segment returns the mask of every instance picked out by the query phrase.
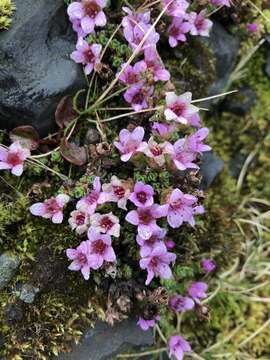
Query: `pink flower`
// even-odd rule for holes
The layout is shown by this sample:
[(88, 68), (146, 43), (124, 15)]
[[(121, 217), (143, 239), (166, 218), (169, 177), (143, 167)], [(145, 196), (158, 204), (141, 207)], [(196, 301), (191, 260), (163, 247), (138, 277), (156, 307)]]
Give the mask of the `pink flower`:
[(171, 239), (167, 239), (165, 242), (165, 244), (168, 250), (172, 250), (175, 246), (176, 245), (174, 241)]
[(154, 193), (152, 186), (148, 185), (146, 185), (142, 182), (137, 182), (135, 185), (134, 189), (129, 198), (129, 199), (135, 206), (140, 207), (148, 207), (152, 205), (153, 205), (154, 201), (153, 197)]
[[(127, 85), (132, 85), (137, 83), (142, 80), (142, 75), (146, 72), (147, 68), (147, 66), (145, 62), (143, 61), (139, 61), (132, 66), (132, 65), (128, 65), (125, 69), (123, 73), (119, 76), (119, 80), (123, 83)], [(126, 64), (122, 64), (121, 67), (124, 68)]]
[(211, 20), (207, 19), (206, 18), (206, 11), (202, 10), (200, 13), (192, 12), (188, 15), (188, 20), (191, 26), (190, 33), (195, 36), (197, 35), (204, 36), (209, 36), (209, 32), (212, 27), (213, 24)]
[(203, 206), (196, 206), (197, 202), (197, 198), (193, 195), (185, 194), (179, 189), (174, 189), (170, 195), (168, 199), (168, 213), (167, 218), (169, 225), (173, 228), (178, 228), (185, 222), (189, 223), (192, 227), (196, 224), (193, 216), (195, 214), (201, 214), (205, 212)]
[(138, 233), (140, 237), (146, 240), (150, 238), (155, 231), (160, 230), (156, 222), (156, 219), (163, 217), (167, 215), (167, 210), (166, 205), (162, 206), (155, 204), (149, 207), (145, 207), (137, 208), (137, 210), (133, 210), (129, 212), (126, 216), (126, 221), (138, 227)]
[(119, 219), (111, 213), (106, 214), (102, 214), (96, 213), (92, 215), (91, 216), (90, 218), (91, 226), (97, 231), (95, 232), (104, 233), (111, 236), (119, 237), (120, 233), (120, 228)]
[(190, 23), (186, 21), (185, 22), (183, 18), (173, 18), (173, 20), (171, 24), (168, 29), (169, 39), (169, 43), (172, 48), (176, 47), (180, 41), (184, 43), (187, 39), (185, 34), (189, 32), (191, 27)]
[(124, 35), (132, 50), (135, 50), (142, 41), (145, 36), (146, 33), (151, 29), (151, 30), (148, 36), (145, 40), (141, 48), (141, 50), (145, 50), (146, 48), (151, 47), (156, 44), (159, 40), (160, 36), (150, 24), (146, 24), (143, 22), (139, 22), (133, 27), (124, 27)]
[(194, 308), (195, 305), (193, 300), (189, 297), (185, 297), (181, 295), (177, 294), (169, 300), (169, 307), (173, 310), (177, 312), (185, 312)]
[(30, 156), (30, 152), (29, 150), (22, 147), (18, 141), (17, 141), (10, 145), (11, 146), (7, 149), (6, 149), (1, 146), (0, 147), (0, 170), (11, 170), (11, 173), (16, 176), (20, 176), (23, 172), (23, 164), (26, 159)]
[(87, 195), (77, 202), (76, 209), (85, 211), (90, 215), (92, 215), (95, 211), (98, 205), (104, 203), (104, 197), (102, 196), (100, 179), (99, 177), (95, 177), (93, 184), (93, 190)]
[(144, 60), (147, 66), (147, 70), (151, 71), (153, 75), (154, 81), (167, 81), (170, 79), (170, 75), (169, 71), (165, 69), (163, 64), (155, 47), (149, 47), (145, 49), (144, 54)]
[(176, 255), (172, 253), (168, 252), (166, 246), (162, 243), (158, 243), (153, 248), (150, 254), (140, 260), (140, 265), (141, 269), (147, 270), (147, 279), (145, 283), (148, 286), (152, 280), (156, 275), (163, 279), (168, 279), (172, 277), (172, 272), (170, 267), (170, 263), (174, 263), (176, 259)]
[(216, 264), (213, 260), (207, 259), (201, 261), (201, 266), (204, 271), (208, 273), (213, 272), (216, 268)]
[(179, 96), (178, 96), (173, 92), (167, 92), (166, 95), (166, 107), (164, 113), (167, 121), (173, 121), (184, 124), (187, 124), (191, 116), (199, 112), (199, 108), (191, 104), (192, 98), (192, 94), (191, 92), (187, 92)]
[(154, 319), (148, 320), (143, 319), (145, 318), (140, 317), (137, 323), (143, 331), (147, 331), (150, 328), (155, 326), (156, 322), (156, 321), (160, 320), (160, 316), (158, 315), (153, 318)]
[(111, 237), (108, 235), (102, 235), (97, 232), (94, 228), (90, 228), (88, 232), (88, 236), (90, 249), (90, 254), (93, 255), (94, 260), (92, 265), (91, 265), (94, 269), (98, 269), (99, 268), (103, 265), (104, 261), (107, 262), (115, 262), (116, 260), (116, 256), (114, 251), (111, 245)]
[(213, 5), (224, 6), (222, 5), (229, 7), (230, 7), (231, 0), (210, 0), (210, 3)]
[(173, 355), (177, 360), (182, 360), (184, 356), (184, 353), (189, 352), (193, 351), (192, 350), (189, 343), (182, 337), (178, 335), (174, 335), (173, 337), (172, 335), (169, 341), (169, 355), (170, 359)]
[(95, 26), (102, 27), (106, 25), (106, 16), (102, 10), (106, 5), (106, 0), (83, 0), (80, 2), (72, 2), (68, 7), (67, 11), (71, 22), (78, 20), (80, 21), (82, 30), (85, 34), (89, 34), (93, 32)]
[(85, 280), (89, 280), (90, 270), (91, 266), (92, 268), (94, 258), (91, 256), (90, 251), (90, 242), (88, 241), (84, 241), (75, 249), (67, 249), (66, 252), (67, 256), (72, 262), (69, 267), (69, 270), (75, 271), (79, 271), (80, 270)]
[(170, 3), (170, 2), (172, 3), (168, 6), (167, 9), (167, 14), (173, 17), (175, 17), (182, 18), (186, 13), (187, 8), (189, 7), (189, 3), (185, 0), (174, 0), (171, 2), (172, 1), (170, 0), (162, 0), (163, 4), (164, 7)]
[(84, 71), (86, 75), (89, 75), (93, 70), (97, 63), (99, 63), (99, 59), (100, 53), (102, 49), (102, 46), (98, 44), (89, 45), (86, 41), (81, 38), (80, 37), (75, 48), (78, 49), (71, 54), (71, 59), (75, 61), (76, 63), (80, 63), (84, 65)]
[(121, 130), (119, 136), (119, 141), (115, 141), (114, 144), (116, 148), (120, 151), (121, 155), (121, 159), (123, 162), (127, 162), (131, 157), (140, 152), (143, 152), (147, 146), (147, 142), (143, 142), (144, 134), (144, 129), (141, 127), (137, 127), (131, 132), (126, 129)]
[(193, 161), (197, 160), (196, 159), (196, 153), (191, 151), (187, 145), (186, 139), (179, 139), (173, 146), (170, 142), (166, 144), (166, 150), (165, 148), (166, 153), (170, 155), (172, 161), (177, 169), (182, 171), (191, 168), (198, 169), (199, 167)]
[(124, 94), (124, 99), (125, 99), (127, 103), (131, 104), (132, 108), (136, 111), (139, 111), (148, 107), (148, 99), (152, 96), (154, 91), (154, 87), (152, 86), (146, 88), (142, 82), (141, 82), (131, 86)]
[(71, 216), (68, 221), (70, 226), (71, 226), (72, 230), (75, 230), (77, 234), (81, 235), (81, 234), (85, 233), (88, 229), (89, 223), (89, 217), (88, 213), (82, 210), (75, 210), (71, 212)]
[(188, 137), (187, 141), (187, 145), (192, 152), (199, 153), (206, 152), (211, 150), (211, 147), (202, 143), (203, 140), (208, 136), (209, 132), (208, 128), (203, 127), (192, 135)]
[(157, 228), (159, 229), (154, 230), (150, 238), (146, 240), (147, 239), (143, 239), (140, 235), (137, 235), (136, 240), (137, 242), (140, 246), (141, 247), (140, 252), (141, 257), (144, 257), (151, 253), (152, 250), (156, 244), (162, 242), (166, 234), (166, 230), (161, 228)]
[(208, 286), (206, 283), (202, 282), (193, 282), (188, 290), (189, 295), (193, 298), (196, 303), (200, 303), (200, 300), (206, 298), (207, 296), (206, 292), (208, 288)]
[(140, 23), (149, 24), (150, 20), (151, 20), (150, 11), (147, 11), (138, 13), (132, 12), (132, 10), (127, 7), (123, 7), (122, 10), (128, 15), (124, 17), (122, 21), (122, 25), (125, 29), (125, 27), (134, 28), (136, 24)]
[(188, 118), (187, 121), (188, 119), (188, 124), (196, 128), (200, 128), (201, 126), (201, 121), (200, 117), (198, 113), (195, 113), (195, 114)]
[(152, 126), (152, 131), (153, 135), (155, 135), (160, 136), (160, 137), (165, 139), (169, 137), (176, 128), (176, 125), (174, 124), (168, 124), (164, 123), (154, 122)]
[(73, 31), (77, 33), (78, 39), (79, 41), (79, 38), (85, 38), (87, 35), (88, 34), (84, 32), (81, 26), (81, 22), (80, 19), (73, 19), (72, 21), (71, 19)]
[(151, 137), (148, 142), (148, 145), (144, 152), (147, 157), (153, 159), (156, 164), (161, 167), (164, 166), (165, 162), (165, 149), (167, 145), (166, 143), (162, 143), (160, 144), (158, 143)]
[(70, 198), (68, 195), (64, 194), (60, 194), (55, 197), (56, 198), (52, 197), (51, 198), (46, 200), (46, 201), (33, 204), (30, 208), (30, 212), (34, 215), (36, 216), (40, 216), (47, 219), (51, 219), (53, 223), (58, 224), (62, 223), (63, 219), (63, 209), (64, 207), (68, 202)]
[(118, 207), (124, 210), (127, 210), (126, 206), (128, 198), (129, 198), (130, 194), (130, 187), (127, 181), (122, 181), (115, 176), (112, 176), (111, 181), (109, 184), (104, 184), (102, 187), (103, 192), (103, 196), (106, 200), (108, 202), (117, 202)]
[(256, 33), (258, 29), (258, 24), (254, 23), (251, 23), (247, 25), (247, 28), (248, 32), (252, 33)]

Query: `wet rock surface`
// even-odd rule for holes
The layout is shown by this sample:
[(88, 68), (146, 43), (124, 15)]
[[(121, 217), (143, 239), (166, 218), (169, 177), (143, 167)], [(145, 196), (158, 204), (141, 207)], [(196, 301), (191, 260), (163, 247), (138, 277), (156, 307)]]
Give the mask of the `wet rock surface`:
[(20, 261), (18, 257), (14, 254), (8, 252), (4, 253), (0, 256), (0, 291), (6, 287), (16, 273), (18, 266), (19, 268)]
[(243, 116), (247, 114), (255, 103), (256, 101), (256, 95), (255, 91), (250, 88), (245, 88), (239, 89), (238, 93), (228, 99), (227, 99), (222, 103), (220, 107), (222, 111), (229, 112), (239, 116)]
[(87, 331), (80, 345), (74, 347), (71, 353), (67, 354), (63, 354), (56, 358), (58, 360), (111, 360), (116, 355), (132, 347), (139, 347), (153, 345), (153, 335), (151, 331), (143, 332), (138, 326), (135, 319), (128, 319), (112, 327), (110, 327), (104, 323), (98, 321), (95, 328)]
[(36, 287), (30, 284), (26, 283), (24, 284), (23, 284), (18, 292), (18, 296), (20, 300), (24, 302), (24, 303), (31, 304), (34, 302), (36, 295), (37, 294), (38, 294), (40, 290)]
[(76, 39), (66, 16), (66, 7), (63, 0), (13, 0), (16, 7), (15, 16), (10, 31), (0, 32), (0, 128), (10, 129), (20, 125), (27, 124), (33, 125), (43, 136), (54, 127), (54, 114), (57, 104), (62, 97), (68, 93), (72, 94), (84, 85), (84, 77), (80, 66), (74, 63), (69, 57), (76, 44)]
[(211, 186), (215, 179), (222, 171), (224, 167), (224, 163), (222, 159), (218, 156), (213, 154), (210, 152), (205, 152), (202, 156), (201, 160), (200, 173), (202, 176), (202, 180), (200, 185), (201, 189), (205, 190)]

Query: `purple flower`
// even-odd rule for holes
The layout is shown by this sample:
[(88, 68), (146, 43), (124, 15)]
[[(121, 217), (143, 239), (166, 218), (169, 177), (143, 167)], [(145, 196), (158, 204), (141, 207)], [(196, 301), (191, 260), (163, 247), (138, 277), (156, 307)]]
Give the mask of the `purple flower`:
[(84, 32), (81, 26), (81, 20), (79, 19), (73, 19), (72, 21), (71, 19), (73, 31), (77, 33), (78, 39), (79, 41), (79, 38), (85, 38), (87, 35), (88, 34)]
[(150, 11), (147, 11), (139, 13), (132, 12), (132, 10), (127, 7), (123, 7), (122, 10), (128, 15), (124, 17), (122, 21), (122, 26), (125, 27), (129, 27), (134, 28), (136, 24), (140, 23), (149, 24), (150, 20), (151, 20)]
[(171, 239), (167, 239), (165, 242), (165, 244), (168, 250), (172, 250), (175, 246), (176, 245), (174, 241)]
[(188, 119), (188, 124), (196, 128), (200, 128), (201, 126), (201, 121), (200, 117), (198, 113), (195, 113), (195, 114), (188, 118), (187, 121)]
[(89, 222), (89, 217), (88, 213), (82, 210), (75, 210), (73, 211), (72, 211), (70, 215), (71, 215), (68, 221), (70, 226), (71, 226), (72, 230), (75, 230), (77, 234), (81, 235), (82, 234), (88, 230)]
[(170, 137), (171, 133), (176, 130), (176, 125), (174, 124), (168, 124), (164, 123), (154, 122), (152, 126), (152, 132), (153, 134), (161, 137), (162, 138), (166, 139), (166, 138)]
[(116, 260), (116, 256), (111, 244), (112, 243), (111, 238), (109, 235), (102, 235), (96, 232), (95, 228), (90, 228), (88, 232), (88, 236), (90, 247), (90, 254), (93, 255), (94, 261), (93, 259), (93, 264), (91, 265), (94, 269), (98, 269), (99, 268), (103, 265), (104, 261), (107, 262), (115, 262)]
[(111, 236), (119, 237), (120, 235), (120, 228), (119, 219), (111, 213), (106, 214), (102, 214), (96, 213), (92, 215), (91, 216), (90, 218), (91, 226), (97, 231), (95, 232), (104, 233)]
[(170, 79), (170, 75), (169, 71), (165, 69), (163, 64), (157, 51), (155, 47), (149, 47), (145, 49), (144, 54), (144, 60), (147, 66), (147, 70), (151, 71), (153, 75), (154, 81), (167, 81)]
[(83, 0), (80, 2), (73, 2), (69, 5), (67, 10), (69, 17), (72, 22), (79, 20), (81, 24), (80, 25), (82, 29), (85, 34), (89, 34), (93, 32), (95, 26), (102, 27), (106, 25), (106, 16), (102, 10), (106, 5), (106, 0)]
[(144, 257), (150, 254), (155, 246), (157, 245), (155, 244), (161, 243), (164, 238), (166, 234), (166, 230), (161, 228), (159, 228), (154, 231), (149, 239), (144, 239), (139, 235), (137, 235), (136, 240), (137, 242), (140, 246), (141, 247), (140, 252), (141, 257)]
[(173, 337), (172, 335), (169, 341), (169, 356), (170, 358), (173, 356), (178, 360), (182, 360), (184, 356), (184, 353), (193, 351), (192, 350), (190, 344), (182, 337), (178, 335), (174, 335)]
[(206, 292), (208, 288), (208, 286), (206, 283), (202, 282), (193, 282), (188, 290), (189, 295), (193, 298), (196, 303), (200, 303), (200, 300), (206, 298), (207, 296)]
[(71, 59), (75, 61), (76, 63), (80, 63), (84, 65), (84, 71), (86, 75), (89, 75), (99, 61), (100, 51), (101, 53), (102, 47), (102, 46), (98, 44), (89, 45), (86, 41), (81, 38), (80, 37), (75, 48), (78, 49), (71, 54)]
[(207, 259), (201, 261), (201, 265), (202, 269), (208, 273), (209, 273), (215, 270), (216, 268), (216, 264), (213, 260)]
[(173, 20), (171, 24), (168, 29), (169, 39), (169, 43), (172, 48), (176, 47), (180, 41), (184, 43), (187, 39), (185, 34), (189, 32), (191, 28), (191, 27), (190, 23), (186, 21), (185, 22), (183, 18), (173, 18)]
[(23, 172), (23, 164), (26, 159), (30, 156), (30, 152), (29, 150), (22, 147), (18, 141), (16, 141), (7, 149), (6, 149), (1, 146), (0, 147), (0, 170), (11, 170), (11, 173), (16, 176), (20, 176)]
[(158, 165), (160, 167), (164, 166), (165, 162), (165, 151), (167, 144), (165, 143), (158, 143), (151, 137), (148, 142), (148, 145), (144, 152), (147, 157), (153, 159), (154, 163)]
[(258, 24), (254, 23), (251, 23), (247, 25), (247, 28), (248, 32), (252, 33), (256, 33), (258, 29)]
[(171, 2), (171, 3), (167, 8), (167, 14), (173, 17), (182, 18), (186, 13), (187, 8), (189, 7), (189, 3), (185, 0), (173, 0), (175, 1), (167, 0), (163, 0), (163, 5), (164, 7), (168, 5)]
[(160, 278), (167, 279), (171, 278), (172, 272), (170, 267), (170, 263), (174, 263), (176, 259), (176, 255), (172, 253), (168, 252), (166, 246), (162, 243), (157, 243), (153, 248), (150, 254), (140, 260), (140, 265), (141, 269), (147, 270), (147, 279), (145, 283), (148, 286), (152, 280), (155, 276), (159, 276)]
[(213, 5), (224, 6), (222, 5), (229, 7), (230, 7), (231, 0), (210, 0), (210, 3)]
[(193, 152), (188, 148), (187, 143), (185, 139), (179, 139), (173, 146), (171, 143), (167, 143), (166, 146), (165, 152), (170, 155), (171, 159), (178, 170), (183, 170), (181, 171), (191, 168), (196, 169), (200, 168), (193, 161), (197, 160), (196, 159), (196, 153)]
[(169, 300), (169, 307), (173, 310), (177, 312), (184, 312), (193, 309), (195, 305), (193, 300), (189, 297), (185, 297), (181, 295), (177, 294)]
[(91, 266), (92, 268), (94, 258), (90, 255), (90, 242), (88, 241), (84, 241), (75, 249), (67, 249), (66, 252), (67, 257), (71, 260), (72, 260), (72, 262), (68, 268), (73, 271), (78, 271), (80, 270), (85, 280), (89, 280), (90, 270)]
[(149, 97), (151, 97), (154, 91), (154, 87), (152, 86), (145, 88), (143, 83), (139, 83), (132, 85), (124, 94), (124, 99), (125, 99), (127, 103), (131, 104), (132, 108), (136, 111), (139, 111), (148, 107), (148, 103), (147, 101)]
[(145, 318), (140, 317), (137, 323), (143, 331), (147, 331), (150, 328), (155, 326), (156, 322), (156, 321), (160, 320), (160, 316), (158, 315), (153, 318), (154, 319), (148, 320), (143, 319)]
[(199, 153), (200, 153), (212, 150), (211, 149), (211, 147), (202, 143), (203, 140), (208, 136), (209, 132), (208, 128), (203, 127), (192, 135), (188, 137), (187, 144), (187, 145), (192, 152)]
[(145, 50), (146, 48), (151, 47), (156, 44), (159, 40), (160, 36), (150, 24), (146, 24), (143, 22), (139, 22), (133, 27), (124, 27), (124, 34), (125, 38), (133, 50), (135, 50), (142, 41), (146, 33), (151, 29), (151, 30), (148, 36), (145, 40), (141, 48), (141, 50)]
[(137, 182), (135, 185), (134, 189), (129, 198), (129, 199), (135, 206), (140, 207), (148, 207), (152, 205), (153, 205), (154, 201), (153, 197), (154, 193), (152, 186), (144, 184), (143, 182)]
[(115, 141), (114, 144), (116, 148), (120, 151), (121, 155), (121, 159), (123, 162), (127, 162), (131, 157), (140, 152), (143, 152), (147, 146), (147, 142), (143, 142), (144, 134), (144, 129), (141, 127), (137, 127), (131, 132), (126, 129), (121, 130), (119, 136), (119, 141)]
[(156, 223), (156, 219), (163, 217), (167, 215), (167, 210), (166, 205), (162, 206), (154, 204), (149, 207), (137, 208), (137, 210), (133, 210), (129, 212), (126, 216), (126, 221), (138, 227), (138, 233), (140, 237), (146, 240), (150, 238), (155, 231), (160, 229)]
[(115, 176), (112, 176), (111, 181), (109, 184), (104, 184), (102, 187), (103, 192), (102, 196), (104, 197), (106, 203), (107, 202), (117, 202), (118, 207), (124, 210), (127, 210), (126, 206), (128, 198), (129, 198), (130, 194), (130, 184), (126, 181), (122, 181)]
[(88, 212), (89, 215), (92, 215), (95, 211), (98, 205), (104, 203), (104, 200), (102, 196), (100, 179), (99, 177), (95, 177), (93, 184), (93, 190), (87, 195), (77, 202), (76, 209), (81, 210)]
[(196, 206), (197, 199), (194, 195), (185, 194), (179, 189), (174, 189), (169, 196), (168, 201), (168, 213), (167, 218), (169, 225), (173, 228), (179, 228), (184, 222), (188, 222), (191, 226), (195, 226), (195, 221), (193, 215), (196, 214), (203, 214), (204, 210), (203, 206)]
[[(142, 80), (142, 75), (146, 72), (147, 68), (147, 66), (145, 62), (143, 61), (139, 61), (132, 66), (132, 65), (128, 65), (125, 69), (123, 73), (119, 76), (119, 80), (123, 83), (127, 85), (132, 85), (137, 83)], [(122, 64), (121, 67), (124, 68), (126, 64)]]
[(198, 113), (199, 109), (195, 106), (191, 104), (192, 98), (192, 94), (191, 92), (187, 92), (179, 96), (178, 96), (173, 92), (167, 92), (166, 95), (166, 107), (164, 113), (165, 116), (167, 121), (173, 121), (184, 124), (187, 124), (189, 120), (194, 114)]
[(205, 36), (209, 37), (209, 32), (213, 24), (211, 20), (207, 19), (206, 18), (206, 11), (203, 9), (200, 13), (192, 12), (188, 15), (188, 20), (191, 26), (190, 31), (191, 35), (197, 36), (195, 35)]
[(51, 219), (53, 223), (58, 224), (62, 223), (63, 219), (63, 209), (66, 204), (68, 202), (70, 198), (68, 195), (64, 194), (60, 194), (55, 197), (56, 198), (52, 197), (51, 198), (46, 200), (46, 201), (33, 204), (30, 208), (30, 212), (34, 215), (36, 216), (40, 216), (47, 219)]

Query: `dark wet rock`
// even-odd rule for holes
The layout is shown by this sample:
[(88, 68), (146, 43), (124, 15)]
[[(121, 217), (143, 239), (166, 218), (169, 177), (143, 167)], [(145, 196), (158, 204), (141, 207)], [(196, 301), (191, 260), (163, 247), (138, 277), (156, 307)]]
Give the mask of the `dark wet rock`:
[(5, 310), (5, 314), (6, 322), (11, 325), (18, 322), (22, 321), (23, 317), (23, 311), (21, 305), (16, 303), (7, 305)]
[(96, 129), (91, 127), (87, 132), (85, 138), (85, 142), (84, 140), (85, 145), (96, 144), (100, 142), (101, 140), (99, 132)]
[(200, 186), (200, 188), (204, 190), (210, 187), (213, 182), (217, 176), (221, 173), (224, 167), (224, 163), (222, 159), (218, 156), (210, 152), (206, 152), (202, 155), (200, 169), (200, 173), (202, 176), (202, 180)]
[(34, 302), (36, 295), (40, 291), (39, 288), (36, 287), (30, 284), (27, 283), (22, 285), (18, 293), (18, 296), (20, 300), (28, 304), (32, 304)]
[(67, 354), (63, 354), (56, 358), (59, 360), (111, 360), (116, 355), (132, 347), (139, 347), (153, 345), (153, 335), (151, 331), (143, 332), (137, 325), (135, 319), (128, 319), (110, 328), (107, 324), (101, 322), (97, 322), (95, 328), (87, 331), (80, 345), (74, 347), (71, 353)]
[(33, 125), (43, 136), (54, 127), (54, 114), (57, 104), (64, 95), (73, 93), (84, 85), (84, 78), (80, 66), (74, 63), (69, 57), (75, 46), (76, 40), (66, 15), (66, 7), (63, 0), (14, 0), (16, 10), (10, 31), (1, 32), (0, 38), (0, 128), (10, 129), (20, 125), (27, 124)]
[(242, 116), (246, 115), (249, 111), (254, 105), (256, 101), (256, 92), (250, 88), (246, 87), (241, 89), (240, 89), (238, 93), (231, 97), (226, 99), (220, 106), (220, 109), (223, 111), (235, 114), (235, 115)]
[(214, 22), (214, 25), (210, 34), (209, 45), (212, 50), (215, 59), (216, 65), (216, 79), (210, 88), (209, 94), (212, 95), (218, 94), (223, 92), (228, 82), (230, 76), (236, 64), (240, 41), (236, 35), (232, 35), (227, 32), (223, 26), (216, 22)]
[(269, 78), (270, 76), (270, 50), (268, 50), (267, 55), (266, 65), (265, 70)]
[(18, 256), (9, 252), (5, 252), (7, 253), (3, 253), (0, 257), (0, 291), (5, 287), (6, 287), (11, 280), (14, 276), (18, 267), (19, 267), (20, 261)]

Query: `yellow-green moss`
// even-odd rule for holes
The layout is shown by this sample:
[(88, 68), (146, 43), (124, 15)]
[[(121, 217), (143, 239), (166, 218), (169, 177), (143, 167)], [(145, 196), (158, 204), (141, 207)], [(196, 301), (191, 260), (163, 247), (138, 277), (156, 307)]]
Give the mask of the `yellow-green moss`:
[(15, 7), (11, 0), (0, 0), (0, 30), (3, 30), (8, 29), (11, 24), (12, 20), (12, 16), (15, 9)]

